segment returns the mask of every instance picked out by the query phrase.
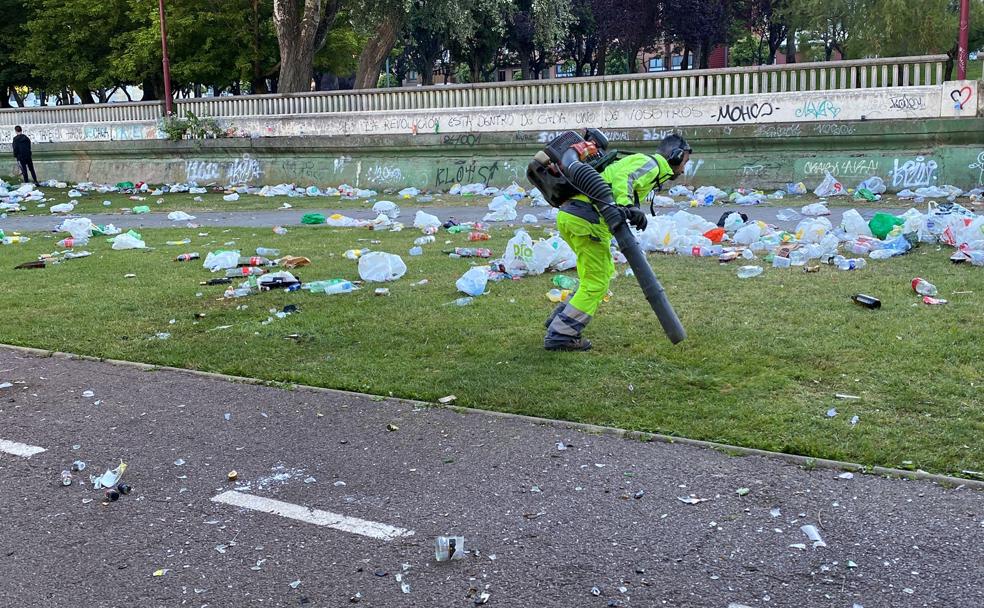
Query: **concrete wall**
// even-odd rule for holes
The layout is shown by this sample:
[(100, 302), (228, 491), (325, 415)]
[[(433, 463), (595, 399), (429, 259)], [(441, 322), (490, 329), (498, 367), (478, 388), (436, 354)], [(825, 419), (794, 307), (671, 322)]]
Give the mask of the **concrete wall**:
[[(499, 186), (522, 180), (529, 159), (556, 131), (550, 130), (461, 133), (281, 137), (172, 142), (159, 140), (39, 144), (34, 158), (40, 178), (117, 183), (121, 181), (228, 183), (274, 184), (283, 182), (322, 186), (343, 184), (380, 189), (411, 187), (446, 190), (455, 183), (485, 182)], [(984, 184), (984, 118), (921, 119), (836, 121), (721, 125), (678, 128), (696, 150), (686, 173), (687, 184), (776, 188), (790, 181), (804, 181), (812, 189), (828, 170), (852, 187), (870, 175), (882, 176), (893, 190), (949, 183), (966, 189)], [(654, 152), (656, 143), (673, 128), (616, 128), (606, 130), (615, 148)]]
[[(556, 103), (528, 106), (433, 109), (429, 110), (265, 116), (251, 116), (223, 119), (222, 123), (251, 138), (284, 137), (451, 134), (534, 133), (580, 129), (591, 126), (616, 131), (642, 128), (659, 130), (695, 126), (771, 125), (792, 122), (826, 124), (834, 122), (865, 120), (930, 119), (944, 117), (972, 117), (984, 115), (979, 81), (956, 81), (941, 85), (705, 97), (693, 97), (596, 103)], [(36, 142), (138, 141), (165, 137), (156, 123), (135, 121), (123, 123), (65, 124), (29, 127), (28, 135)], [(13, 136), (12, 128), (0, 133), (0, 144), (8, 144)]]

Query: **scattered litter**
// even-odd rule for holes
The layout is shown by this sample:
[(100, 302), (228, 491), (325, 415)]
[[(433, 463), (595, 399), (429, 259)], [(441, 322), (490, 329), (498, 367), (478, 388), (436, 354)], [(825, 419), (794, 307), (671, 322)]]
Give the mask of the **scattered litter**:
[(438, 399), (438, 402), (445, 405), (453, 403), (458, 398), (454, 395), (447, 395), (449, 396), (442, 397)]
[(297, 589), (301, 584), (301, 580), (298, 579), (288, 584), (293, 589)]
[(836, 409), (834, 408), (829, 408), (826, 413), (826, 417), (831, 418), (836, 417), (838, 413)]
[(152, 576), (156, 577), (160, 577), (165, 575), (171, 570), (169, 569), (158, 569), (153, 572)]
[(835, 476), (839, 479), (846, 480), (850, 480), (854, 478), (854, 474), (850, 472), (845, 472)]
[(837, 393), (836, 395), (835, 393), (835, 398), (845, 400), (859, 400), (862, 398), (859, 396), (851, 395), (847, 394), (843, 394)]
[(736, 490), (736, 494), (740, 497), (748, 495), (750, 493), (750, 489), (746, 487), (741, 487)]
[(458, 536), (438, 536), (435, 541), (435, 557), (438, 562), (463, 559), (466, 554), (464, 537)]
[(813, 543), (813, 548), (825, 547), (827, 546), (822, 539), (816, 527), (812, 525), (801, 526), (801, 530)]
[(678, 497), (678, 500), (686, 504), (694, 505), (711, 500), (707, 498), (701, 498), (691, 495), (687, 496)]

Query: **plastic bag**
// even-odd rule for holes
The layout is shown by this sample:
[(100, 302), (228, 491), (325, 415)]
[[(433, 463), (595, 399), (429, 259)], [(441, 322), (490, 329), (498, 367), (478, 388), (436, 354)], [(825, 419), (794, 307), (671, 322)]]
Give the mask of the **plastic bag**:
[(473, 267), (464, 273), (456, 282), (456, 288), (460, 291), (470, 296), (476, 297), (482, 295), (485, 291), (488, 280), (488, 269), (485, 267)]
[(760, 193), (751, 193), (751, 194), (740, 196), (736, 198), (735, 203), (738, 205), (747, 206), (760, 204), (766, 200), (766, 197)]
[(656, 207), (675, 207), (677, 203), (675, 200), (667, 196), (654, 195), (652, 199), (652, 204)]
[(61, 204), (53, 205), (48, 209), (52, 213), (71, 213), (74, 208), (74, 203), (63, 203)]
[(509, 199), (505, 199), (509, 201), (508, 204), (503, 204), (483, 217), (483, 221), (487, 222), (502, 221), (514, 221), (517, 217), (516, 202)]
[(508, 241), (503, 257), (503, 262), (506, 272), (513, 274), (525, 272), (528, 268), (533, 259), (533, 240), (525, 230), (520, 229), (516, 231), (514, 237)]
[(807, 193), (807, 188), (803, 182), (799, 182), (797, 183), (786, 183), (786, 190), (788, 194), (795, 195), (803, 195)]
[(376, 282), (392, 281), (401, 278), (406, 272), (407, 266), (398, 255), (381, 252), (370, 252), (359, 258), (358, 268), (360, 277), (365, 281)]
[(904, 225), (904, 220), (894, 215), (882, 212), (877, 212), (868, 223), (872, 235), (879, 239), (884, 239), (894, 227)]
[(419, 196), (420, 192), (419, 188), (412, 187), (408, 187), (399, 191), (397, 194), (403, 198), (413, 198)]
[(827, 171), (824, 179), (814, 191), (814, 194), (820, 197), (828, 197), (848, 194), (843, 186), (837, 179), (833, 177), (831, 173)]
[(223, 196), (223, 200), (226, 201), (231, 202), (238, 201), (240, 197), (238, 193), (234, 192)]
[(146, 247), (145, 242), (137, 237), (132, 231), (127, 233), (118, 235), (113, 239), (112, 250), (141, 249)]
[(762, 226), (757, 222), (750, 222), (745, 225), (736, 231), (733, 237), (734, 242), (741, 245), (748, 245), (757, 240), (762, 234)]
[(849, 235), (872, 236), (872, 233), (867, 223), (856, 209), (851, 209), (844, 212), (842, 216), (841, 228)]
[(822, 217), (818, 218), (805, 218), (799, 223), (794, 231), (801, 243), (819, 243), (828, 232), (832, 230), (832, 224), (828, 219)]
[(187, 221), (196, 219), (195, 216), (190, 215), (185, 212), (181, 211), (173, 211), (168, 214), (168, 219), (172, 221)]
[(396, 204), (390, 201), (381, 200), (375, 203), (372, 208), (373, 212), (380, 214), (384, 214), (390, 218), (395, 219), (399, 217), (401, 210)]
[(437, 216), (429, 214), (423, 211), (418, 210), (415, 216), (413, 227), (420, 229), (431, 228), (439, 228), (442, 224), (440, 220)]
[(668, 192), (669, 196), (674, 197), (681, 197), (694, 198), (695, 196), (694, 192), (690, 189), (683, 185), (674, 185)]
[(532, 214), (524, 214), (521, 221), (525, 224), (535, 224), (538, 222), (538, 218)]
[(829, 209), (822, 203), (812, 203), (801, 208), (801, 213), (806, 216), (814, 217), (819, 216), (830, 215)]
[(89, 238), (97, 227), (93, 224), (89, 218), (73, 218), (64, 220), (57, 230), (68, 232), (76, 239)]
[(728, 232), (732, 232), (739, 229), (743, 225), (745, 220), (743, 219), (741, 214), (735, 212), (731, 212), (726, 216), (722, 227)]
[(209, 252), (204, 260), (203, 267), (212, 272), (226, 269), (235, 268), (238, 264), (240, 253), (238, 250), (233, 251), (223, 250), (218, 251)]
[(325, 217), (323, 214), (315, 213), (307, 213), (302, 216), (301, 221), (302, 224), (308, 224), (312, 225), (325, 223)]
[(858, 189), (866, 189), (875, 194), (882, 194), (886, 192), (887, 188), (883, 179), (877, 176), (873, 176), (864, 180), (858, 185)]
[[(368, 222), (360, 220), (336, 213), (326, 218), (320, 214), (306, 214), (302, 219), (302, 223), (308, 223), (303, 219), (312, 216), (313, 223), (323, 223), (332, 227), (361, 227), (366, 226)], [(320, 222), (318, 220), (320, 217)]]

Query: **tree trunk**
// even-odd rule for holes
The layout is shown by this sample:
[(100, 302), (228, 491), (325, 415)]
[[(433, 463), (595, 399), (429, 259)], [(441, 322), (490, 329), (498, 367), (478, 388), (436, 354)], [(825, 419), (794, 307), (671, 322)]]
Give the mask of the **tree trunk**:
[(4, 109), (12, 107), (9, 100), (12, 88), (7, 85), (2, 85), (0, 88), (0, 108), (4, 108)]
[(672, 45), (669, 43), (665, 43), (663, 50), (663, 63), (664, 65), (663, 70), (668, 71), (672, 68)]
[(700, 50), (700, 58), (699, 69), (708, 69), (710, 49), (710, 40), (706, 38), (701, 41)]
[(360, 55), (356, 74), (355, 89), (376, 88), (382, 66), (396, 42), (399, 31), (402, 29), (404, 14), (395, 12), (387, 16), (379, 25), (376, 31), (376, 35), (369, 40)]
[(327, 37), (327, 33), (337, 14), (340, 0), (330, 0), (326, 5), (322, 5), (323, 0), (303, 0), (303, 7), (299, 4), (299, 0), (274, 0), (274, 24), (277, 34), (281, 63), (279, 79), (280, 93), (303, 92), (310, 91), (313, 74), (314, 55), (323, 47)]
[[(424, 62), (421, 67), (421, 81), (424, 86), (430, 86), (434, 84), (434, 68), (432, 62)], [(447, 72), (445, 72), (445, 81), (447, 78)]]
[(796, 35), (795, 28), (789, 27), (787, 32), (786, 41), (786, 63), (791, 64), (796, 63)]
[(517, 54), (521, 69), (522, 80), (526, 81), (530, 79), (530, 61), (531, 57), (529, 52), (525, 51), (518, 51)]
[(142, 89), (143, 93), (142, 97), (142, 101), (155, 101), (160, 99), (159, 90), (154, 80), (147, 78), (142, 81)]
[(76, 93), (79, 97), (82, 104), (85, 105), (93, 104), (97, 103), (91, 92), (87, 86), (81, 86), (76, 88)]
[(595, 71), (598, 76), (605, 76), (607, 73), (607, 61), (608, 43), (604, 40), (599, 41), (598, 50), (596, 56), (596, 61), (597, 67)]
[[(691, 51), (689, 46), (685, 46), (683, 52), (681, 59), (681, 70), (685, 70), (689, 69), (690, 61)], [(670, 59), (670, 65), (669, 69), (672, 69), (672, 56)]]

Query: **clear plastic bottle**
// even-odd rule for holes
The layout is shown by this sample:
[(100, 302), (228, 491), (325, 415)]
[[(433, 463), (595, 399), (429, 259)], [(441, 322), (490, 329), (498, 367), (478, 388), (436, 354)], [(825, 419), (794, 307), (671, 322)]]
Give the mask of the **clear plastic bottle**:
[(776, 254), (773, 258), (772, 263), (773, 267), (778, 268), (789, 268), (791, 265), (791, 259), (787, 257), (783, 257)]
[(267, 271), (262, 268), (253, 266), (248, 266), (244, 267), (227, 269), (225, 277), (250, 276), (256, 276), (264, 274)]
[(287, 233), (287, 229), (281, 226), (275, 226), (273, 229), (274, 234), (283, 235)]
[(743, 279), (755, 277), (763, 273), (764, 270), (761, 266), (753, 265), (740, 266), (737, 272), (737, 277)]
[(912, 280), (911, 285), (913, 290), (920, 295), (935, 297), (938, 295), (938, 290), (935, 285), (921, 278), (917, 277)]
[(425, 235), (414, 240), (414, 245), (419, 246), (429, 244), (435, 242), (435, 236), (431, 235)]
[(61, 248), (66, 248), (70, 249), (76, 246), (85, 246), (88, 242), (88, 238), (77, 239), (73, 237), (69, 237), (61, 240), (56, 245)]
[(349, 293), (355, 290), (354, 284), (349, 281), (340, 281), (327, 286), (324, 288), (323, 293), (330, 295), (344, 293)]
[(280, 251), (277, 249), (261, 247), (256, 247), (256, 255), (269, 258), (276, 258), (280, 256)]
[(742, 252), (741, 256), (743, 259), (750, 260), (756, 259), (756, 255), (755, 254), (751, 249), (744, 249)]
[(808, 258), (808, 252), (802, 249), (796, 249), (789, 253), (790, 266), (804, 266)]
[(466, 306), (471, 304), (474, 300), (474, 298), (469, 296), (470, 297), (464, 297), (456, 299), (453, 303), (457, 306)]
[(412, 256), (419, 256), (423, 254), (423, 250), (422, 247), (418, 246), (413, 246), (409, 251), (409, 255)]
[(868, 254), (870, 259), (878, 260), (887, 259), (894, 256), (898, 252), (892, 249), (875, 249)]

